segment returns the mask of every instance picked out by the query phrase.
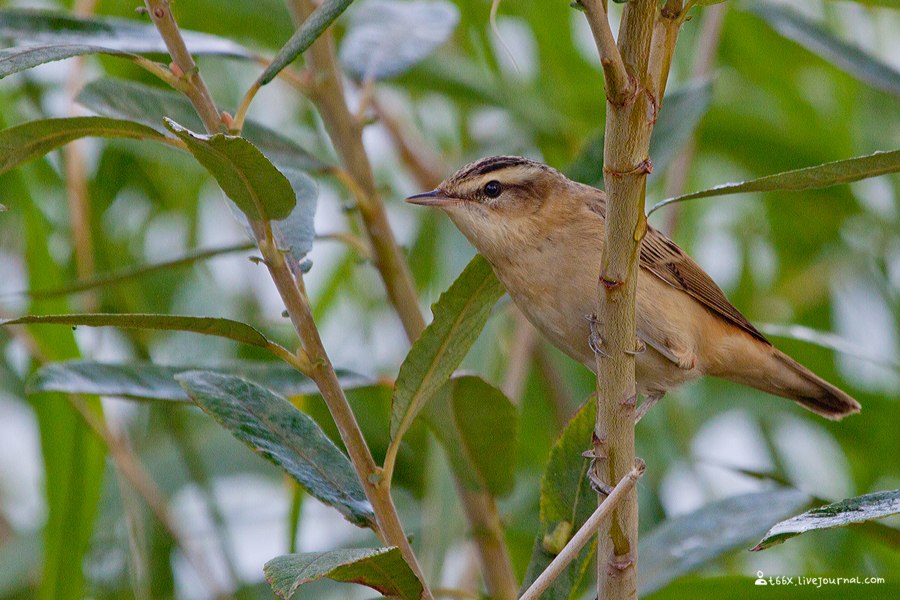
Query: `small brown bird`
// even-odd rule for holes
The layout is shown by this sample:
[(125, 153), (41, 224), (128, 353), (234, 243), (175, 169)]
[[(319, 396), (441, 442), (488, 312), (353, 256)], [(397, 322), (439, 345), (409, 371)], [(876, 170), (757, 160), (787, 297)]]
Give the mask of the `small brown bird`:
[[(595, 312), (605, 221), (606, 193), (573, 181), (546, 165), (518, 156), (487, 157), (464, 167), (434, 190), (407, 198), (410, 203), (441, 208), (489, 263), (521, 311), (556, 347), (593, 370), (596, 360), (590, 344), (590, 315)], [(653, 403), (669, 389), (704, 375), (716, 376), (795, 401), (819, 415), (836, 420), (861, 409), (857, 401), (775, 348), (730, 302), (706, 272), (671, 240), (650, 226), (642, 244), (636, 303), (636, 331), (646, 348), (635, 357), (637, 390)]]

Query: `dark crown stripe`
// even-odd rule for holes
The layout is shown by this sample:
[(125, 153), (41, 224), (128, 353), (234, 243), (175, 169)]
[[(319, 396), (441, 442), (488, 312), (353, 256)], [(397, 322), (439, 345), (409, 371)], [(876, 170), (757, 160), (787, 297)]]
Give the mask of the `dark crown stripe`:
[(457, 176), (456, 179), (462, 179), (470, 177), (483, 175), (513, 166), (536, 164), (528, 159), (514, 156), (495, 156), (484, 159), (472, 164)]

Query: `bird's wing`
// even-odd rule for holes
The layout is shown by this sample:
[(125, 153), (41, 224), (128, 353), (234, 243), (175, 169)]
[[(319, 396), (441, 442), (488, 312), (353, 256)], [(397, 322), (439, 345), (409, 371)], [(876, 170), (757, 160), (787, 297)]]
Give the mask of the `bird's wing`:
[(648, 231), (641, 246), (640, 262), (641, 266), (669, 285), (685, 292), (715, 313), (738, 326), (756, 338), (768, 344), (767, 339), (729, 302), (724, 293), (701, 267), (670, 239), (652, 227), (648, 227)]

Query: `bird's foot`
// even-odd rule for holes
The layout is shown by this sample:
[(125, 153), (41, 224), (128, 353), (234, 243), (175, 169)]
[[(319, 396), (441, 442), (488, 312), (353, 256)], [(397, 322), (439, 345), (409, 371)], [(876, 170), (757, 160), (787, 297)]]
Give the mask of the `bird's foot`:
[(590, 333), (588, 341), (590, 348), (595, 355), (603, 357), (608, 357), (609, 355), (602, 349), (603, 341), (598, 330), (598, 319), (597, 315), (592, 313), (584, 317), (589, 321)]
[(645, 414), (664, 396), (664, 392), (657, 392), (649, 395), (643, 401), (637, 408), (635, 412), (635, 423), (638, 423)]
[(587, 470), (589, 483), (591, 487), (596, 493), (607, 497), (612, 492), (613, 488), (599, 478), (596, 466), (598, 460), (606, 459), (607, 455), (604, 448), (604, 442), (594, 434), (592, 447), (581, 454), (585, 458), (589, 458), (590, 462)]

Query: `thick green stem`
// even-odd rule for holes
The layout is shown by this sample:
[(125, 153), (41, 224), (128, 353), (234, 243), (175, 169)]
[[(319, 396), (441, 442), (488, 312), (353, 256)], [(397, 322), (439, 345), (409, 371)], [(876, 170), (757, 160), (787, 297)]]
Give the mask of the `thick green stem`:
[[(634, 430), (636, 396), (635, 369), (635, 351), (638, 346), (635, 325), (635, 298), (639, 268), (640, 245), (647, 228), (644, 207), (647, 175), (653, 169), (648, 153), (650, 137), (661, 104), (681, 17), (681, 0), (670, 0), (660, 12), (658, 0), (631, 0), (624, 8), (616, 49), (608, 43), (608, 16), (598, 0), (583, 0), (604, 68), (607, 96), (604, 160), (604, 181), (607, 194), (606, 223), (599, 287), (596, 332), (601, 343), (596, 365), (597, 374), (598, 408), (593, 441), (594, 477), (613, 487), (629, 473), (635, 463)], [(638, 503), (636, 492), (631, 492), (619, 503), (598, 535), (598, 596), (610, 600), (637, 598)], [(620, 74), (610, 70), (622, 60), (630, 87), (623, 88)]]

